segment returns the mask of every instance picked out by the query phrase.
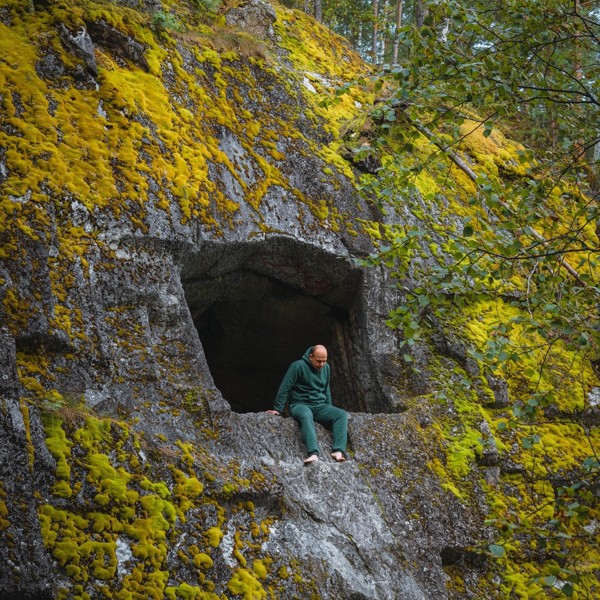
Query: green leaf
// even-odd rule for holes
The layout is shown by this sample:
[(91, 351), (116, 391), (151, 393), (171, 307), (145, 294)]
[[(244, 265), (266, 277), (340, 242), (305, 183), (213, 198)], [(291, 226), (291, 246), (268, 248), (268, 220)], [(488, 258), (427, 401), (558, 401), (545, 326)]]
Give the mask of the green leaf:
[(423, 307), (429, 306), (430, 302), (430, 300), (428, 296), (424, 295), (419, 295), (418, 297), (418, 301), (420, 306)]
[(529, 436), (523, 439), (522, 443), (522, 447), (525, 449), (531, 449), (532, 447), (540, 442), (540, 436), (536, 434), (535, 435)]
[(505, 550), (503, 546), (495, 544), (490, 544), (488, 547), (489, 552), (496, 558), (499, 558), (504, 556), (505, 554)]

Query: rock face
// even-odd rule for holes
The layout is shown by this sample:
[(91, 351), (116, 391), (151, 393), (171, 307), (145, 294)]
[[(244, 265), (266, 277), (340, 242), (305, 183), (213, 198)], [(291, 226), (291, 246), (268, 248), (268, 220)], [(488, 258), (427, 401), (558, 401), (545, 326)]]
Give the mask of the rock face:
[[(353, 171), (336, 151), (337, 118), (322, 111), (314, 94), (358, 73), (365, 66), (345, 46), (316, 28), (313, 41), (305, 38), (307, 21), (297, 13), (255, 2), (230, 10), (224, 35), (206, 39), (203, 29), (153, 35), (141, 4), (78, 6), (68, 19), (59, 9), (28, 13), (15, 1), (0, 11), (8, 58), (2, 70), (0, 284), (0, 464), (0, 598), (217, 598), (438, 599), (469, 596), (496, 597), (492, 566), (471, 548), (488, 540), (484, 487), (487, 475), (471, 452), (460, 471), (460, 488), (444, 480), (446, 454), (437, 426), (444, 418), (463, 431), (455, 409), (435, 396), (436, 377), (451, 380), (466, 363), (466, 352), (441, 334), (432, 345), (445, 349), (435, 365), (426, 345), (419, 349), (425, 370), (416, 375), (401, 365), (398, 335), (384, 324), (398, 296), (386, 270), (361, 268), (359, 259), (374, 251), (386, 218), (356, 192)], [(334, 400), (351, 412), (349, 461), (339, 465), (329, 459), (330, 434), (319, 427), (322, 461), (305, 468), (299, 430), (293, 419), (266, 416), (287, 365), (315, 342), (329, 346)], [(484, 467), (498, 468), (491, 429), (480, 427), (489, 440)], [(495, 379), (493, 388), (498, 406), (507, 404), (508, 391)], [(31, 41), (37, 27), (45, 34)]]
[(274, 38), (273, 24), (276, 20), (276, 13), (272, 6), (260, 0), (250, 0), (240, 6), (232, 8), (226, 15), (226, 20), (227, 24), (233, 27), (238, 28), (256, 36)]
[[(2, 443), (0, 447), (0, 459), (2, 466), (2, 483), (3, 517), (10, 517), (10, 522), (2, 520), (4, 538), (2, 554), (2, 586), (0, 594), (9, 597), (14, 594), (17, 580), (28, 582), (28, 591), (35, 591), (45, 588), (52, 579), (51, 559), (44, 547), (35, 504), (33, 500), (36, 488), (36, 480), (43, 476), (43, 466), (37, 478), (32, 478), (27, 442), (28, 430), (19, 405), (14, 341), (5, 330), (0, 330), (0, 387), (3, 403), (3, 409), (0, 419), (2, 430)], [(45, 461), (45, 469), (53, 469), (52, 461)]]

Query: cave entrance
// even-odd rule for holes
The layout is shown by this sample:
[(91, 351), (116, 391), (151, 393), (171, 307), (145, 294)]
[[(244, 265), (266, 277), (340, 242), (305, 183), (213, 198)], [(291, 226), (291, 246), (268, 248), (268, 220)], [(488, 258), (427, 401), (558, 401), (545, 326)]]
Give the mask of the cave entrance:
[(311, 344), (322, 343), (331, 348), (336, 329), (344, 328), (348, 320), (347, 312), (327, 305), (309, 296), (304, 295), (276, 281), (250, 273), (238, 273), (235, 282), (230, 279), (223, 297), (195, 319), (195, 323), (213, 379), (224, 397), (237, 412), (254, 412), (271, 408), (280, 382), (291, 361), (299, 358)]
[(350, 262), (289, 240), (275, 243), (255, 243), (221, 249), (213, 248), (198, 256), (197, 262), (184, 269), (182, 280), (191, 314), (201, 342), (214, 383), (234, 411), (241, 412), (259, 412), (271, 408), (281, 380), (291, 362), (301, 357), (309, 346), (320, 342), (329, 348), (332, 394), (336, 404), (352, 411), (365, 411), (358, 374), (353, 373), (354, 349), (352, 344), (355, 303), (361, 274)]

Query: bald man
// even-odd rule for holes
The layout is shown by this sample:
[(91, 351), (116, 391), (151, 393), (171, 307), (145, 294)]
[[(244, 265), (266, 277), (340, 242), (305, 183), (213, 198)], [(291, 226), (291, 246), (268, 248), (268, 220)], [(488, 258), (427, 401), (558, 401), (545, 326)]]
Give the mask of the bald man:
[(291, 416), (300, 424), (302, 437), (307, 450), (307, 457), (303, 463), (308, 464), (318, 461), (319, 451), (314, 422), (316, 422), (332, 430), (333, 438), (331, 457), (338, 462), (344, 462), (347, 440), (347, 430), (348, 416), (345, 410), (332, 406), (330, 387), (330, 368), (327, 362), (327, 349), (322, 345), (316, 345), (307, 349), (302, 358), (293, 362), (288, 369), (281, 384), (274, 403), (274, 410), (265, 411), (273, 415), (281, 415), (289, 399)]

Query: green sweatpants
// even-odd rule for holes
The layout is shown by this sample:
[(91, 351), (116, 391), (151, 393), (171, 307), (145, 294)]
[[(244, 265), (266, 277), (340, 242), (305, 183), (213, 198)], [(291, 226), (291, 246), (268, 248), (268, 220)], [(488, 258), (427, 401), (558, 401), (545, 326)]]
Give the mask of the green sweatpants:
[(314, 454), (319, 454), (317, 439), (314, 423), (316, 422), (332, 430), (333, 437), (332, 452), (340, 451), (345, 453), (347, 441), (347, 432), (348, 416), (345, 410), (327, 404), (311, 405), (299, 403), (294, 403), (290, 405), (290, 414), (300, 424), (302, 437), (307, 449), (307, 456)]

